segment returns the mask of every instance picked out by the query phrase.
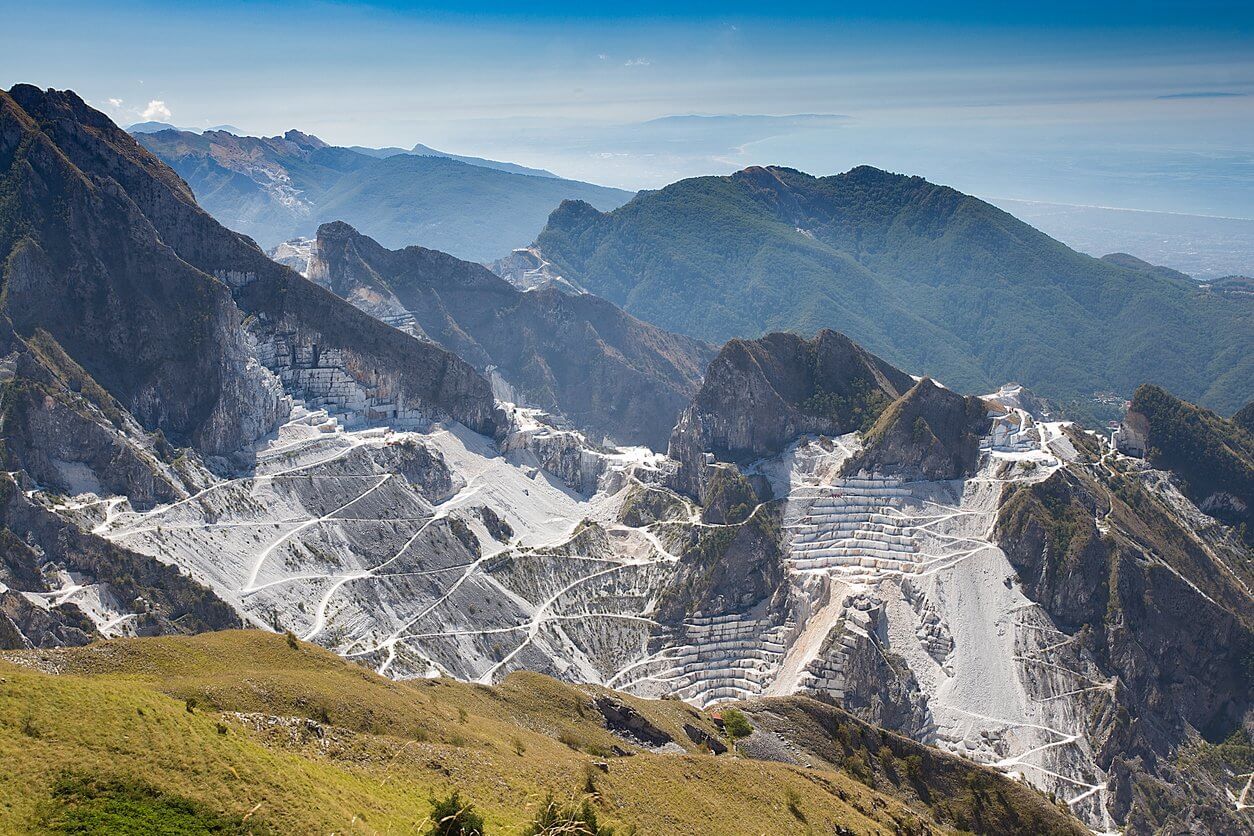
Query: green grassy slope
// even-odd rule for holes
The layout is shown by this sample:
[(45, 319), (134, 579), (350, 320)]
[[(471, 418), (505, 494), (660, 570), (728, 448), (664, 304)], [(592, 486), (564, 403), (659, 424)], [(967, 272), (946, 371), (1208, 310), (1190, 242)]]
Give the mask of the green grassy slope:
[(1149, 461), (1156, 467), (1172, 471), (1179, 479), (1182, 490), (1196, 503), (1214, 516), (1231, 525), (1238, 526), (1248, 542), (1254, 543), (1254, 437), (1237, 418), (1226, 420), (1212, 412), (1179, 399), (1157, 386), (1146, 385), (1138, 388), (1131, 402), (1127, 423), (1144, 433)]

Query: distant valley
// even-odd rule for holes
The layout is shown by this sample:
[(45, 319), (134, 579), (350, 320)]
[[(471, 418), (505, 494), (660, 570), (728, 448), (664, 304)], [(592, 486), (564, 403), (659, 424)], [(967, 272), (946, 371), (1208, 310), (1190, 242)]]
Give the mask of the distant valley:
[(1059, 204), (1025, 200), (991, 199), (990, 202), (1079, 251), (1095, 256), (1116, 252), (1130, 253), (1153, 264), (1169, 267), (1188, 274), (1202, 282), (1235, 275), (1254, 276), (1254, 220)]

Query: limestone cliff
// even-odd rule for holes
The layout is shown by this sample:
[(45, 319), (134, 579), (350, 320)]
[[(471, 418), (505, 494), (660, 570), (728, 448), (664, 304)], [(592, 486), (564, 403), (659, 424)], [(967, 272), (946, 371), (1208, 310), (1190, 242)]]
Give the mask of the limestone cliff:
[[(334, 370), (353, 379), (359, 404), (378, 406), (380, 413), (419, 411), (431, 419), (453, 418), (480, 432), (495, 433), (500, 420), (488, 384), (466, 364), (442, 350), (391, 329), (267, 257), (250, 239), (224, 228), (198, 207), (187, 185), (132, 137), (69, 91), (44, 91), (18, 84), (4, 100), (8, 110), (22, 113), (27, 130), (38, 134), (38, 146), (66, 172), (63, 179), (103, 184), (99, 190), (122, 207), (97, 215), (125, 219), (118, 234), (124, 238), (143, 230), (154, 254), (126, 274), (148, 277), (149, 285), (176, 299), (184, 298), (190, 327), (181, 332), (171, 327), (170, 345), (151, 346), (166, 359), (171, 388), (155, 397), (122, 398), (145, 426), (150, 424), (148, 411), (171, 410), (188, 399), (180, 386), (198, 395), (200, 386), (219, 396), (218, 416), (208, 394), (200, 394), (199, 422), (184, 432), (206, 452), (227, 452), (274, 428), (276, 395), (268, 390), (263, 397), (230, 379), (213, 384), (224, 371), (267, 388), (263, 367), (251, 361), (257, 345), (282, 340), (308, 350), (310, 360), (337, 352)], [(177, 324), (178, 306), (159, 314), (134, 303), (121, 287), (117, 304), (91, 313), (101, 323), (126, 314), (127, 303), (145, 323)], [(115, 390), (108, 369), (141, 360), (153, 335), (135, 340), (119, 363), (98, 361), (105, 389)], [(167, 362), (188, 355), (206, 368), (195, 372)], [(32, 228), (45, 229), (55, 218), (33, 219)], [(179, 430), (192, 420), (165, 420)], [(78, 345), (67, 345), (67, 350), (78, 359)], [(25, 261), (38, 266), (37, 252)], [(95, 263), (85, 257), (71, 263)]]
[(989, 430), (991, 422), (986, 413), (986, 406), (980, 399), (955, 393), (925, 378), (887, 408), (866, 434), (863, 449), (846, 464), (845, 471), (851, 473), (864, 470), (895, 474), (908, 479), (938, 480), (957, 479), (972, 472), (978, 463), (980, 438)]
[(1088, 682), (1088, 690), (1078, 693), (1088, 711), (1085, 731), (1095, 743), (1097, 763), (1112, 776), (1112, 813), (1135, 833), (1180, 828), (1197, 832), (1238, 832), (1241, 815), (1223, 802), (1225, 770), (1238, 767), (1218, 745), (1242, 737), (1241, 729), (1254, 720), (1248, 667), (1254, 645), (1249, 589), (1254, 586), (1254, 565), (1240, 540), (1221, 526), (1197, 527), (1198, 512), (1157, 478), (1154, 471), (1076, 467), (1061, 469), (1043, 481), (1006, 492), (994, 534), (1022, 581), (1024, 592), (1047, 611), (1067, 637), (1067, 666)]

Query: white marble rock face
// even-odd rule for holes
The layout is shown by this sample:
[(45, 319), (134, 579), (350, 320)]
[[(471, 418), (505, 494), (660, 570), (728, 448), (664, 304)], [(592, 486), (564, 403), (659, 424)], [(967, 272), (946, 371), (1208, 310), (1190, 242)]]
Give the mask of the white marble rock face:
[[(578, 433), (552, 428), (534, 411), (511, 406), (513, 430), (499, 443), (450, 423), (434, 423), (368, 390), (342, 370), (343, 358), (278, 340), (263, 349), (261, 359), (303, 402), (257, 454), (256, 470), (240, 478), (215, 481), (180, 501), (139, 514), (115, 499), (90, 524), (102, 536), (180, 567), (205, 583), (259, 627), (288, 630), (396, 678), (445, 675), (487, 683), (521, 667), (650, 696), (673, 695), (700, 705), (755, 695), (813, 693), (841, 702), (876, 685), (856, 679), (874, 653), (906, 664), (928, 713), (919, 736), (940, 747), (1015, 774), (1065, 799), (1095, 827), (1105, 827), (1105, 780), (1080, 729), (1078, 693), (1112, 686), (1068, 665), (1052, 651), (1065, 636), (1023, 592), (991, 533), (1003, 485), (1044, 479), (1074, 453), (1056, 426), (1037, 422), (1020, 410), (998, 418), (983, 445), (980, 470), (966, 480), (908, 483), (883, 474), (840, 475), (842, 463), (861, 446), (856, 433), (829, 440), (804, 436), (781, 454), (747, 468), (768, 480), (783, 505), (784, 586), (773, 609), (764, 602), (732, 615), (692, 613), (679, 627), (657, 623), (658, 600), (671, 588), (687, 534), (703, 526), (698, 508), (675, 494), (688, 519), (632, 527), (619, 519), (625, 502), (645, 486), (660, 491), (676, 463), (644, 449), (607, 450), (588, 444)], [(101, 602), (101, 618), (120, 617)]]

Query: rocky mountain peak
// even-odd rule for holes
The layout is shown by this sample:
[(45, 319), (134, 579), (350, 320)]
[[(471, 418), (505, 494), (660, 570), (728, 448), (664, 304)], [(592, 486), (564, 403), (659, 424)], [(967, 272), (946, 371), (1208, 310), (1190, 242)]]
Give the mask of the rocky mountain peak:
[(317, 137), (294, 129), (290, 129), (282, 135), (284, 139), (305, 149), (310, 150), (315, 150), (332, 147)]
[(711, 363), (701, 387), (671, 437), (670, 454), (682, 463), (684, 489), (695, 496), (702, 496), (707, 453), (717, 459), (736, 462), (774, 455), (803, 433), (836, 435), (870, 426), (882, 410), (909, 389), (913, 382), (910, 376), (874, 356), (841, 334), (825, 328), (809, 341), (793, 333), (773, 333), (756, 340), (730, 340)]
[(551, 287), (522, 292), (481, 265), (416, 245), (391, 251), (341, 221), (320, 226), (309, 271), (310, 278), (384, 321), (448, 349), (490, 376), (500, 399), (548, 410), (600, 439), (660, 448), (695, 389), (712, 350), (697, 341), (674, 335), (630, 317), (607, 301), (584, 294), (570, 294)]
[(894, 474), (909, 479), (944, 480), (961, 478), (973, 472), (978, 464), (980, 439), (987, 433), (991, 425), (984, 402), (979, 398), (960, 395), (938, 385), (929, 378), (923, 378), (901, 397), (888, 406), (865, 435), (864, 448), (847, 463), (845, 472), (856, 473), (863, 470)]

